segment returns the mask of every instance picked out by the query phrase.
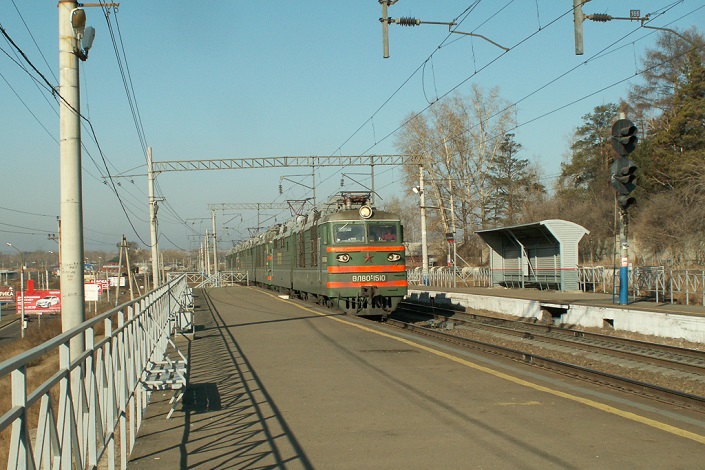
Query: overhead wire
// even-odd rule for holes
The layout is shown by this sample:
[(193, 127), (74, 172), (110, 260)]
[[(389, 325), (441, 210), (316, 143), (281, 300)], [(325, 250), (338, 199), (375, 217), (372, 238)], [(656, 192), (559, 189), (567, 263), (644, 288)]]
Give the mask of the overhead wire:
[[(360, 127), (353, 135), (340, 145), (336, 151), (337, 152), (348, 142), (352, 139), (357, 132), (359, 132), (359, 129), (363, 128), (370, 120), (368, 120), (361, 126)], [(375, 146), (379, 144), (387, 139), (394, 133), (400, 129), (398, 128), (393, 131), (393, 132), (389, 134), (379, 141), (375, 138)], [(137, 125), (137, 121), (139, 121), (138, 131), (138, 135), (140, 134), (139, 127), (140, 125), (141, 127), (141, 119), (139, 119), (139, 110), (140, 109), (136, 108), (136, 114), (133, 113), (133, 117), (136, 116), (136, 127)], [(378, 107), (378, 111), (373, 114), (370, 119), (373, 119), (377, 112), (383, 108), (386, 104), (388, 102), (394, 97), (394, 94), (396, 94), (400, 88), (384, 103), (383, 104), (379, 109)], [(549, 113), (547, 113), (543, 115), (533, 119), (530, 121), (525, 122), (521, 125), (525, 125), (536, 120), (537, 119), (539, 119), (544, 116), (548, 114)], [(532, 94), (536, 93), (542, 89), (550, 85), (552, 83), (546, 83), (541, 89), (537, 90), (535, 90)], [(473, 74), (473, 75), (458, 85), (458, 86), (451, 90), (452, 91), (463, 84), (464, 83), (469, 79), (476, 74)], [(522, 101), (523, 100), (527, 99), (527, 98), (532, 95), (527, 95), (521, 100), (513, 104), (515, 105)], [(406, 80), (402, 86), (407, 82), (414, 76), (412, 75)], [(174, 210), (174, 213), (177, 217), (179, 219), (183, 222), (183, 218), (182, 220)], [(116, 188), (113, 188), (114, 192), (118, 192)], [(366, 151), (366, 152), (375, 147), (373, 145), (371, 148)], [(445, 43), (442, 43), (442, 45), (438, 47), (444, 47), (443, 44)], [(571, 104), (574, 104), (574, 102), (566, 105), (567, 106)], [(563, 74), (562, 76), (557, 78), (558, 79), (562, 78)], [(124, 52), (124, 44), (123, 46), (123, 54)], [(443, 96), (447, 96), (447, 93), (443, 95)], [(320, 182), (322, 182), (329, 178), (327, 178), (322, 181)], [(169, 209), (173, 210), (174, 209), (170, 207)], [(118, 27), (118, 34), (119, 32), (119, 25)], [(598, 93), (601, 91), (598, 91), (594, 93)], [(129, 74), (129, 68), (128, 70), (128, 76)], [(476, 2), (475, 4), (479, 3), (480, 2)], [(545, 27), (550, 26), (550, 24)], [(502, 57), (500, 56), (505, 55), (503, 54), (499, 56)], [(102, 156), (102, 152), (101, 150), (101, 154)], [(98, 167), (97, 163), (96, 166), (97, 167)], [(592, 96), (592, 93), (591, 95), (588, 96)], [(538, 29), (541, 30), (541, 28)], [(482, 71), (482, 70), (483, 69), (479, 70)], [(442, 98), (443, 97), (439, 98), (442, 99)], [(513, 128), (516, 129), (516, 128), (517, 127)], [(110, 174), (109, 171), (108, 174)], [(166, 202), (165, 205), (167, 205)], [(622, 82), (617, 82), (620, 83)], [(146, 139), (145, 142), (146, 144)], [(104, 163), (105, 165), (105, 160)]]
[[(415, 118), (425, 112), (436, 102), (444, 98), (505, 55), (506, 51), (495, 58), (453, 87), (433, 102), (427, 98), (428, 105), (422, 110), (406, 120), (399, 126), (380, 139), (375, 136), (374, 143), (359, 155), (365, 155), (404, 127)], [(514, 107), (564, 77), (578, 68), (598, 58), (611, 53), (606, 51), (619, 42), (634, 32), (632, 31), (594, 55), (590, 58), (558, 76), (490, 117), (494, 117), (510, 108)], [(391, 100), (421, 69), (422, 73), (426, 64), (438, 50), (453, 42), (445, 44), (451, 33), (449, 34), (434, 51), (392, 94), (388, 99), (384, 101), (362, 125), (354, 131), (352, 135), (342, 143), (334, 153), (338, 152), (346, 144), (379, 113), (382, 108), (388, 104)], [(523, 123), (515, 125), (510, 131), (514, 130), (597, 94), (631, 79), (633, 76), (626, 78), (550, 111)], [(524, 43), (545, 29), (571, 13), (573, 9), (571, 8), (541, 28), (539, 19), (539, 29), (517, 43), (509, 49), (513, 50), (518, 46)], [(683, 1), (677, 1), (651, 14), (661, 15)], [(486, 23), (514, 1), (511, 0), (482, 23), (478, 28)], [(465, 12), (469, 12), (476, 3), (466, 9), (458, 18), (462, 17)], [(691, 14), (703, 7), (699, 7), (689, 13)], [(336, 174), (334, 174), (320, 182), (323, 182)], [(460, 23), (468, 16), (466, 15)], [(689, 14), (685, 14), (681, 19)]]
[[(117, 19), (117, 14), (113, 15), (117, 26), (119, 38), (116, 38), (110, 18), (110, 8), (103, 0), (99, 0), (105, 17), (107, 26), (113, 47), (118, 67), (135, 127), (145, 160), (147, 157), (147, 149), (148, 145), (140, 117), (136, 96), (132, 82), (124, 46)], [(118, 47), (118, 39), (122, 47)], [(120, 55), (120, 48), (124, 54)]]
[[(59, 99), (79, 117), (84, 123), (88, 125), (89, 133), (97, 147), (113, 191), (114, 192), (127, 219), (135, 234), (144, 244), (149, 245), (142, 240), (127, 212), (124, 204), (116, 188), (109, 169), (107, 165), (107, 160), (99, 142), (92, 123), (90, 119), (72, 106), (50, 82), (38, 68), (33, 63), (26, 54), (15, 42), (9, 35), (2, 25), (0, 25), (0, 32), (12, 46), (22, 57), (24, 60), (41, 79), (51, 93)], [(40, 82), (24, 67), (17, 61), (11, 58), (14, 62), (22, 68), (32, 79), (38, 83)], [(94, 164), (98, 167), (97, 163), (94, 160)], [(93, 159), (89, 152), (89, 158)], [(8, 56), (7, 52), (3, 50)]]
[[(566, 76), (577, 69), (600, 57), (610, 48), (625, 38), (634, 33), (634, 31), (632, 31), (595, 54), (590, 58), (580, 63), (527, 94), (491, 116), (490, 119), (522, 102)], [(369, 152), (377, 145), (386, 140), (407, 125), (414, 119), (428, 110), (435, 103), (431, 103), (408, 119), (361, 153), (363, 155)], [(443, 94), (439, 99), (443, 99), (479, 73), (495, 62), (505, 54), (501, 54), (488, 63), (479, 70), (467, 77)], [(563, 14), (549, 22), (543, 29), (535, 32), (516, 43), (516, 44), (509, 49), (513, 50), (518, 46), (524, 43), (537, 34), (572, 12), (572, 8)], [(551, 112), (545, 113), (540, 117), (544, 117), (560, 109), (562, 109), (568, 105), (559, 108)], [(620, 80), (620, 81), (605, 88), (606, 89), (628, 80)], [(669, 7), (671, 8), (681, 2), (676, 2)], [(587, 98), (589, 96), (585, 96), (577, 101)], [(471, 131), (472, 127), (463, 129)], [(590, 96), (601, 91), (598, 91), (589, 95)], [(511, 130), (521, 127), (517, 126)], [(699, 7), (695, 11), (703, 7)]]
[[(565, 76), (590, 62), (615, 52), (622, 48), (629, 46), (629, 43), (614, 50), (610, 51), (611, 48), (632, 34), (641, 29), (641, 26), (623, 36), (596, 53), (591, 57), (575, 66), (526, 95), (520, 99), (511, 103), (506, 107), (499, 110), (487, 119), (491, 119), (512, 108)], [(630, 80), (635, 76), (640, 75), (649, 69), (634, 72), (634, 74), (587, 94), (568, 103), (548, 111), (534, 118), (508, 129), (510, 132), (549, 115), (566, 108), (576, 103), (600, 93)], [(677, 19), (672, 22), (677, 21), (694, 12), (705, 7), (704, 5)], [(641, 40), (656, 33), (652, 31), (637, 39), (634, 42)], [(470, 130), (478, 126), (476, 125), (463, 129)], [(669, 7), (671, 8), (681, 2), (676, 2)], [(661, 14), (665, 13), (666, 9), (664, 8)], [(503, 136), (495, 136), (495, 138), (500, 138)]]
[(40, 126), (58, 146), (59, 142), (56, 138), (47, 128), (41, 121), (38, 117), (31, 109), (6, 78), (0, 71), (0, 76), (20, 102)]
[[(117, 14), (113, 15), (116, 31), (117, 29), (117, 39), (110, 18), (110, 9), (107, 4), (100, 0), (110, 35), (128, 103), (131, 112), (134, 125), (146, 160), (148, 149), (148, 145), (132, 79)], [(155, 183), (155, 196), (162, 199), (167, 210), (179, 221), (187, 227), (183, 219), (171, 205), (163, 193), (160, 186)], [(142, 241), (146, 245), (150, 245)]]
[[(13, 59), (4, 49), (2, 51), (31, 77), (36, 85), (45, 87), (46, 91), (50, 91), (56, 98), (62, 101), (78, 115), (98, 149), (103, 165), (102, 169), (82, 140), (81, 144), (83, 149), (98, 170), (101, 176), (97, 177), (84, 168), (89, 176), (108, 185), (117, 198), (125, 216), (133, 231), (143, 244), (148, 245), (139, 234), (130, 216), (146, 223), (149, 222), (127, 207), (127, 202), (122, 199), (118, 186), (115, 182), (108, 167), (108, 160), (103, 152), (91, 120), (90, 116), (84, 115), (70, 105), (66, 101), (44, 75), (32, 62), (0, 24), (0, 30), (7, 41), (32, 69), (42, 79), (39, 80), (25, 67), (17, 60)], [(119, 22), (116, 22), (121, 45), (119, 49), (105, 6), (106, 18), (110, 32), (129, 104), (143, 151), (146, 156), (146, 140), (137, 103), (134, 94), (134, 88), (127, 64), (124, 45), (119, 28)], [(28, 110), (58, 145), (57, 139), (46, 128), (21, 98), (13, 89), (13, 91), (23, 103)], [(125, 67), (120, 57), (120, 49), (125, 56)], [(175, 210), (171, 208), (174, 213), (180, 219)], [(55, 114), (59, 114), (54, 107)], [(42, 55), (46, 64), (46, 58)], [(130, 191), (125, 193), (131, 195)], [(22, 19), (29, 31), (28, 27)]]
[[(662, 62), (640, 71), (636, 69), (635, 73), (584, 95), (569, 102), (521, 123), (516, 123), (513, 127), (507, 130), (510, 132), (536, 121), (579, 102), (596, 95), (600, 94), (609, 89), (631, 80), (636, 76), (641, 75), (652, 69), (660, 67), (666, 63), (677, 59), (695, 49), (699, 49), (705, 46), (700, 46), (689, 49), (675, 57), (668, 58)], [(609, 49), (630, 35), (641, 29), (641, 26), (606, 47), (578, 66), (582, 66), (595, 59), (603, 57), (629, 45), (627, 44), (609, 52)], [(517, 104), (520, 100), (488, 117), (491, 119), (497, 115)], [(691, 14), (700, 9), (705, 8), (704, 5), (677, 19), (666, 25), (667, 26)], [(656, 33), (652, 31), (635, 40), (634, 43)], [(544, 178), (547, 179), (553, 179), (560, 178), (561, 175)], [(491, 137), (497, 139), (502, 138), (502, 134)], [(478, 125), (475, 125), (466, 130), (470, 130)]]
[[(146, 158), (147, 147), (147, 143), (139, 109), (130, 72), (124, 45), (119, 27), (119, 22), (116, 15), (113, 16), (117, 27), (119, 39), (120, 47), (118, 47), (118, 41), (115, 37), (108, 8), (104, 6), (104, 11), (121, 75), (123, 83), (135, 126), (141, 146)], [(183, 220), (165, 199), (165, 205), (168, 205), (169, 210), (184, 224)], [(145, 223), (150, 222), (131, 210), (129, 212), (136, 218)], [(131, 184), (140, 191), (145, 198), (148, 197), (142, 189), (134, 183), (134, 179), (130, 179)], [(138, 235), (141, 242), (149, 247), (151, 245), (147, 243)], [(159, 197), (161, 189), (156, 189), (157, 194)], [(110, 177), (111, 184), (115, 184)], [(122, 50), (122, 57), (119, 55)], [(137, 204), (142, 204), (139, 200)], [(118, 183), (117, 186), (123, 186)], [(138, 209), (144, 209), (142, 206)], [(132, 195), (129, 191), (127, 194)]]

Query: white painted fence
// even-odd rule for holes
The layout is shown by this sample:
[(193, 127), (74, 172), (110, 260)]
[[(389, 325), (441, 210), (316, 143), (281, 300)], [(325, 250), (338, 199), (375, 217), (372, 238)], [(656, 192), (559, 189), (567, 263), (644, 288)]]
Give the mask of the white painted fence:
[[(155, 290), (96, 317), (28, 351), (0, 364), (0, 380), (10, 376), (11, 387), (4, 388), (5, 393), (12, 392), (12, 405), (0, 418), (0, 431), (12, 427), (7, 469), (58, 468), (96, 468), (99, 461), (102, 468), (126, 468), (149, 397), (139, 379), (148, 361), (163, 354), (164, 335), (170, 333), (172, 319), (177, 317), (187, 291), (186, 276), (181, 275)], [(48, 361), (55, 373), (32, 390), (28, 390), (28, 377), (33, 374), (32, 368), (41, 361)], [(86, 351), (78, 357), (70, 357), (70, 339), (83, 336)], [(30, 430), (30, 416), (38, 414), (37, 430)], [(103, 324), (104, 334), (98, 335), (96, 329)]]

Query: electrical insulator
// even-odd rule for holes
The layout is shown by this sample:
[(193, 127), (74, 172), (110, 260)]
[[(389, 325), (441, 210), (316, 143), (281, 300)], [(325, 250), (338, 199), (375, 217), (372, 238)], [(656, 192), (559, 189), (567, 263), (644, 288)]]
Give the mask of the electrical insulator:
[(344, 187), (344, 178), (342, 177), (341, 176), (340, 185), (341, 188)]
[(283, 194), (283, 189), (281, 184), (279, 184), (279, 193), (280, 195)]
[(394, 22), (402, 26), (416, 26), (421, 24), (421, 20), (417, 19), (418, 18), (406, 17), (401, 17), (397, 19)]
[(613, 19), (612, 18), (611, 16), (607, 14), (592, 14), (594, 15), (590, 15), (590, 19), (596, 22), (607, 22)]

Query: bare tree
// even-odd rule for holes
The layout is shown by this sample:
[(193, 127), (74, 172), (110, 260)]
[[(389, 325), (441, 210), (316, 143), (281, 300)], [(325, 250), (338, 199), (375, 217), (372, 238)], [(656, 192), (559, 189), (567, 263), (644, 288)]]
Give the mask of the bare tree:
[[(457, 93), (435, 104), (427, 115), (417, 115), (407, 118), (409, 122), (398, 136), (396, 144), (400, 152), (418, 154), (427, 174), (427, 194), (432, 202), (426, 204), (438, 207), (438, 216), (443, 231), (449, 231), (449, 219), (454, 216), (462, 239), (459, 247), (481, 249), (484, 245), (475, 239), (471, 244), (471, 235), (475, 230), (486, 226), (489, 219), (489, 208), (492, 191), (490, 173), (500, 152), (505, 135), (513, 123), (511, 107), (500, 97), (497, 87), (487, 92), (474, 85), (468, 97)], [(405, 173), (410, 188), (418, 179), (418, 167), (408, 167)]]

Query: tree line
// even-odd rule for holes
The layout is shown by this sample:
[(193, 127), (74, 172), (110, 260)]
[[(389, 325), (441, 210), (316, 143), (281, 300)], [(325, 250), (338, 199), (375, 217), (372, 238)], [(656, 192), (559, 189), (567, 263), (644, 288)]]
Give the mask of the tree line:
[(405, 166), (402, 178), (410, 194), (385, 202), (386, 208), (403, 214), (408, 242), (420, 240), (418, 200), (410, 191), (419, 181), (419, 164), (424, 166), (426, 203), (430, 210), (427, 224), (431, 251), (439, 255), (448, 249), (444, 235), (455, 227), (458, 252), (469, 264), (480, 265), (487, 263), (487, 250), (475, 230), (535, 222), (546, 219), (565, 219), (579, 224), (591, 231), (580, 244), (581, 262), (588, 264), (611, 264), (616, 251), (617, 213), (614, 190), (610, 186), (611, 164), (617, 156), (611, 145), (611, 128), (622, 112), (636, 124), (639, 130), (639, 144), (630, 157), (638, 167), (637, 189), (633, 193), (639, 203), (629, 209), (630, 254), (641, 265), (676, 264), (680, 266), (705, 265), (705, 69), (703, 62), (705, 38), (695, 27), (681, 33), (662, 32), (653, 49), (647, 50), (642, 60), (641, 78), (619, 102), (600, 105), (585, 114), (580, 125), (574, 131), (557, 179), (549, 186), (541, 168), (523, 156), (521, 144), (510, 130), (515, 128), (514, 107), (502, 98), (498, 89), (484, 90), (475, 85), (467, 95), (457, 93), (435, 104), (425, 114), (409, 113), (395, 143), (399, 152), (416, 155), (416, 164)]

